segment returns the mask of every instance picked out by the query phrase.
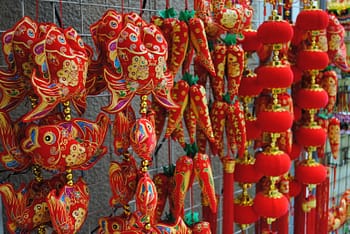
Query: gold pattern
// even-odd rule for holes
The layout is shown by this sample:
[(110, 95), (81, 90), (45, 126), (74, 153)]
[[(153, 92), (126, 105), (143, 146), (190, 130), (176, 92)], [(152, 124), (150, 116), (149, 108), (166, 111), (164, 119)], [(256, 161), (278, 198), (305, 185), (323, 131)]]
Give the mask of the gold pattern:
[(63, 108), (64, 118), (66, 121), (70, 121), (72, 117), (71, 116), (70, 101), (67, 101), (63, 103)]
[(234, 173), (235, 165), (235, 160), (233, 159), (226, 159), (224, 162), (224, 172), (227, 173)]
[(66, 172), (67, 173), (66, 176), (67, 182), (65, 183), (69, 186), (73, 186), (73, 176), (72, 171), (71, 169), (67, 169)]
[(33, 175), (34, 173), (35, 179), (37, 182), (41, 182), (43, 179), (40, 166), (38, 165), (33, 165), (32, 170)]

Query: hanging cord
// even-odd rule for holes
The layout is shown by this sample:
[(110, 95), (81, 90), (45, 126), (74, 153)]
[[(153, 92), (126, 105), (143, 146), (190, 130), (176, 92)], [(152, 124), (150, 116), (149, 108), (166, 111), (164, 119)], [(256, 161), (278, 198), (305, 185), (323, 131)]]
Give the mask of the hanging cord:
[(121, 0), (121, 12), (123, 16), (124, 13), (124, 0)]
[(39, 0), (36, 0), (36, 5), (35, 14), (35, 18), (38, 23), (39, 15)]
[(59, 9), (58, 11), (56, 6), (54, 9), (55, 9), (55, 16), (58, 22), (59, 27), (63, 28), (63, 25), (60, 13), (59, 14)]
[(170, 5), (169, 0), (166, 0), (166, 9), (169, 9)]
[(188, 10), (188, 0), (185, 0), (185, 10)]
[(60, 23), (61, 28), (64, 28), (63, 21), (63, 5), (62, 0), (59, 1), (59, 7), (60, 13), (61, 25)]
[(172, 160), (172, 140), (169, 136), (168, 141), (168, 163), (170, 169), (171, 166), (173, 161)]
[(147, 0), (140, 0), (140, 14), (141, 18), (144, 12), (144, 8), (145, 9), (147, 4)]

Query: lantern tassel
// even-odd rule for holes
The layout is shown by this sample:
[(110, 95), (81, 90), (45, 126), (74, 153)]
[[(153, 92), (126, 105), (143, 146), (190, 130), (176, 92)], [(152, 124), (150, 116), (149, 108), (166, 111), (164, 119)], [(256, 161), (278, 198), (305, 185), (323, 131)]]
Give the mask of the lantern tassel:
[(294, 211), (295, 211), (294, 218), (294, 233), (304, 233), (305, 219), (305, 214), (302, 209), (302, 205), (305, 199), (307, 186), (308, 185), (302, 184), (301, 191), (299, 195), (295, 198)]
[(226, 225), (223, 225), (223, 234), (229, 234), (234, 233), (234, 207), (233, 209), (234, 199), (233, 195), (234, 193), (234, 169), (235, 163), (234, 159), (229, 158), (225, 158), (224, 161), (224, 165), (223, 186), (223, 219), (223, 223)]
[(316, 233), (321, 234), (327, 234), (328, 226), (328, 215), (329, 187), (329, 177), (327, 177), (325, 181), (318, 185), (317, 184), (316, 193), (316, 200), (317, 198), (316, 205), (316, 218), (315, 227)]

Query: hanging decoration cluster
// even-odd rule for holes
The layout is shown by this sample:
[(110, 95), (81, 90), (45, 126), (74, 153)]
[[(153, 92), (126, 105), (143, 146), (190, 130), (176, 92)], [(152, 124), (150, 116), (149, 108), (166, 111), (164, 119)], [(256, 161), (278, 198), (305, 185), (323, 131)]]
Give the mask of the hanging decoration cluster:
[[(332, 116), (336, 101), (337, 77), (335, 72), (326, 68), (331, 63), (346, 70), (347, 65), (341, 52), (334, 45), (334, 36), (345, 37), (335, 18), (307, 3), (298, 16), (294, 26), (282, 18), (282, 5), (276, 1), (267, 1), (273, 6), (272, 15), (255, 30), (251, 29), (253, 11), (250, 1), (201, 0), (194, 2), (194, 10), (185, 9), (178, 14), (169, 4), (148, 22), (139, 13), (108, 9), (90, 28), (95, 50), (86, 44), (72, 27), (64, 28), (52, 23), (39, 23), (26, 16), (2, 34), (2, 49), (8, 68), (0, 71), (0, 140), (2, 144), (0, 162), (5, 169), (11, 172), (24, 172), (31, 168), (34, 179), (17, 190), (8, 182), (0, 184), (0, 192), (6, 211), (8, 233), (46, 232), (46, 226), (52, 227), (56, 233), (78, 233), (87, 218), (89, 199), (88, 186), (82, 177), (74, 181), (73, 172), (77, 170), (90, 170), (108, 151), (103, 144), (110, 128), (115, 158), (110, 163), (108, 172), (111, 196), (108, 204), (118, 212), (99, 219), (98, 233), (217, 233), (218, 206), (222, 200), (223, 233), (234, 234), (234, 222), (243, 230), (255, 222), (257, 233), (288, 233), (288, 220), (291, 198), (296, 196), (296, 230), (306, 222), (310, 224), (317, 207), (321, 216), (319, 223), (326, 223), (329, 211), (317, 204), (328, 201), (328, 197), (321, 194), (329, 188), (326, 167), (321, 163), (327, 136), (335, 159), (339, 154), (340, 121)], [(81, 117), (88, 108), (86, 97), (110, 93), (110, 101), (92, 121)], [(168, 140), (168, 162), (163, 171), (152, 175), (149, 170), (159, 149)], [(214, 180), (216, 172), (212, 170), (211, 160), (216, 155), (222, 163), (223, 174), (222, 195)], [(9, 114), (25, 101), (29, 100), (32, 108), (13, 122)], [(201, 216), (193, 210), (195, 179), (200, 184)], [(173, 159), (171, 142), (177, 142), (185, 151)], [(249, 63), (254, 53), (258, 55), (259, 65), (253, 69)], [(289, 174), (292, 160), (296, 160), (295, 179)], [(234, 195), (235, 181), (243, 190), (235, 200)], [(256, 194), (253, 199), (248, 190), (256, 183)], [(186, 213), (186, 200), (190, 196), (191, 211)], [(292, 2), (285, 2), (284, 9), (288, 13)], [(46, 170), (51, 177), (45, 179), (41, 170)], [(139, 97), (139, 107), (134, 107), (135, 98)], [(72, 105), (78, 117), (73, 118)], [(316, 184), (318, 196), (313, 195)], [(129, 204), (135, 200), (134, 210)]]

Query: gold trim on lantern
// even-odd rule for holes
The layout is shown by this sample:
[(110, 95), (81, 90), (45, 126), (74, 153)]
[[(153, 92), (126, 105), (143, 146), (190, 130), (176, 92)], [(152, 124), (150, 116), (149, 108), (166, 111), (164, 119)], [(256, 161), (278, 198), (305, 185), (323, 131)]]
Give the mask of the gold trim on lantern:
[(228, 160), (224, 160), (224, 172), (227, 173), (234, 173), (235, 165), (235, 160), (231, 159), (226, 159)]
[(273, 218), (270, 217), (266, 218), (267, 225), (268, 224), (272, 224), (275, 220), (276, 222), (276, 218)]
[(278, 14), (277, 10), (273, 10), (272, 9), (271, 16), (269, 16), (268, 20), (271, 21), (281, 21), (283, 20), (281, 15), (278, 15)]
[(242, 188), (242, 192), (234, 201), (235, 204), (239, 204), (243, 206), (252, 206), (253, 204), (253, 199), (249, 196), (248, 189), (249, 188), (251, 187), (251, 184), (247, 183), (242, 183), (244, 184), (239, 184)]
[(282, 44), (273, 44), (273, 57), (272, 66), (275, 67), (282, 66), (282, 63), (279, 57), (280, 50), (282, 49)]
[(279, 179), (278, 175), (277, 177), (270, 177), (271, 184), (270, 185), (269, 189), (266, 193), (270, 198), (277, 199), (282, 198), (284, 195), (278, 191), (278, 190), (275, 185), (278, 179)]

